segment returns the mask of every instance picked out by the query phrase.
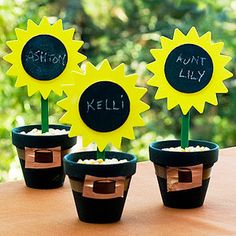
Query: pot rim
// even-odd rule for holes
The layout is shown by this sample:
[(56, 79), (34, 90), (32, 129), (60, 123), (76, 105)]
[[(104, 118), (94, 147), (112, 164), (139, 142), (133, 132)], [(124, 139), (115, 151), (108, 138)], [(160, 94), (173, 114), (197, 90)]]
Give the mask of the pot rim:
[[(148, 146), (151, 148), (155, 150), (157, 150), (161, 152), (172, 153), (180, 153), (185, 155), (187, 153), (187, 154), (192, 153), (206, 153), (211, 151), (215, 151), (219, 149), (219, 148), (218, 144), (209, 141), (203, 140), (189, 140), (190, 145), (189, 145), (190, 147), (192, 142), (197, 142), (207, 144), (210, 146), (215, 146), (212, 148), (210, 148), (207, 146), (209, 149), (210, 150), (197, 151), (191, 152), (182, 152), (176, 151), (164, 150), (161, 148), (154, 147), (156, 146), (154, 145), (158, 143), (163, 144), (168, 142), (175, 143), (179, 143), (178, 147), (179, 146), (180, 146), (180, 140), (178, 139), (174, 140), (166, 140), (153, 142)], [(178, 146), (171, 146), (173, 147), (177, 147)], [(170, 147), (169, 144), (167, 148)]]
[[(86, 175), (90, 175), (100, 177), (105, 177), (126, 176), (130, 176), (136, 173), (136, 165), (137, 159), (135, 155), (127, 153), (114, 151), (106, 151), (107, 155), (108, 154), (107, 158), (112, 157), (113, 155), (117, 155), (113, 157), (119, 159), (124, 159), (128, 157), (130, 157), (127, 162), (118, 163), (102, 165), (103, 164), (84, 164), (75, 162), (79, 159), (79, 158), (84, 159), (89, 156), (94, 159), (95, 155), (96, 155), (96, 151), (82, 151), (84, 152), (79, 152), (67, 154), (63, 159), (64, 166), (65, 172), (70, 178), (83, 179)], [(122, 157), (124, 154), (124, 158)]]
[[(98, 164), (92, 164), (78, 163), (69, 159), (71, 155), (71, 158), (73, 158), (73, 155), (80, 154), (89, 154), (97, 152), (95, 151), (80, 151), (82, 152), (78, 152), (70, 153), (64, 156), (64, 161), (69, 162), (67, 163), (73, 164), (85, 166), (104, 166), (119, 165), (124, 164), (128, 162), (130, 162), (128, 163), (137, 162), (137, 157), (133, 154), (123, 152), (113, 151), (105, 151), (105, 153), (115, 154), (119, 153), (119, 155), (125, 154), (124, 155), (132, 156), (132, 159), (122, 163), (113, 163), (104, 165)], [(109, 159), (111, 158), (107, 158), (105, 159)], [(90, 158), (93, 159), (95, 158)]]
[[(64, 134), (48, 135), (35, 135), (21, 134), (20, 132), (24, 131), (28, 132), (34, 128), (41, 128), (41, 124), (34, 124), (36, 125), (32, 125), (20, 126), (12, 129), (12, 144), (21, 149), (25, 149), (25, 147), (32, 148), (48, 148), (61, 146), (61, 150), (69, 149), (75, 145), (77, 141), (77, 136), (71, 137), (68, 136), (68, 133)], [(61, 129), (65, 129), (68, 130), (71, 128), (68, 126), (59, 124), (59, 125), (50, 124), (49, 127)]]
[(49, 128), (61, 127), (59, 128), (63, 129), (67, 129), (65, 130), (68, 131), (68, 133), (64, 134), (47, 135), (39, 135), (25, 134), (19, 133), (25, 130), (26, 129), (30, 129), (28, 130), (35, 128), (41, 128), (41, 124), (31, 124), (33, 125), (28, 125), (20, 126), (12, 128), (12, 133), (16, 135), (23, 136), (24, 138), (24, 136), (41, 137), (49, 137), (64, 136), (62, 135), (68, 136), (68, 135), (70, 127), (70, 126), (65, 125), (61, 124), (49, 124)]
[(219, 146), (216, 144), (208, 141), (202, 140), (191, 140), (190, 139), (189, 144), (195, 146), (199, 145), (201, 146), (205, 146), (209, 148), (209, 150), (202, 151), (188, 152), (183, 152), (166, 150), (162, 150), (162, 148), (175, 147), (180, 146), (180, 140), (167, 140), (163, 141), (160, 141), (151, 143), (149, 146), (149, 150), (150, 160), (156, 164), (163, 166), (190, 166), (200, 164), (204, 164), (205, 166), (209, 165), (213, 165), (218, 159)]

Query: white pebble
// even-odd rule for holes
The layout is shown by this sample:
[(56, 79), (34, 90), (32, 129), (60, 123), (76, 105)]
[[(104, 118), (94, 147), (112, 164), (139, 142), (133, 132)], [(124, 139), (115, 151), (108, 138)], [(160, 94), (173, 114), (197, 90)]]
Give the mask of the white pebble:
[(106, 160), (98, 159), (97, 160), (91, 159), (86, 159), (84, 160), (80, 159), (76, 162), (78, 163), (83, 164), (92, 164), (101, 165), (116, 164), (128, 162), (128, 160), (126, 159), (119, 160), (115, 158), (111, 158), (113, 159), (104, 159)]
[(202, 146), (196, 145), (198, 146), (193, 147), (195, 146), (191, 146), (184, 148), (179, 147), (181, 146), (175, 147), (165, 148), (161, 149), (167, 151), (182, 152), (193, 152), (204, 151), (211, 150), (207, 147)]
[(42, 133), (43, 132), (39, 129), (33, 128), (35, 129), (33, 129), (30, 131), (26, 133), (25, 131), (22, 131), (21, 134), (31, 135), (35, 135), (40, 136), (45, 135), (49, 136), (47, 135), (57, 135), (68, 134), (68, 131), (64, 129), (60, 130), (61, 129), (57, 129), (49, 128), (48, 132)]

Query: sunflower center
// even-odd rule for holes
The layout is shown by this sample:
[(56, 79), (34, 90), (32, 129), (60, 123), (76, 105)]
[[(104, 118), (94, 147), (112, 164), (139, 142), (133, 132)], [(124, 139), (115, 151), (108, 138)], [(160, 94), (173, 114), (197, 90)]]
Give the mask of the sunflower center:
[(199, 46), (192, 44), (184, 44), (177, 47), (171, 51), (166, 60), (165, 65), (165, 75), (167, 80), (172, 87), (180, 92), (189, 93), (194, 93), (199, 91), (206, 87), (210, 81), (212, 77), (213, 71), (213, 65), (212, 60), (210, 56), (204, 49)]
[(115, 130), (123, 125), (127, 119), (129, 115), (130, 111), (130, 103), (129, 98), (127, 94), (123, 88), (119, 85), (115, 83), (107, 81), (103, 81), (95, 83), (90, 86), (82, 93), (78, 106), (81, 118), (87, 126), (96, 131), (103, 132), (107, 132)]
[(50, 80), (54, 79), (60, 75), (64, 70), (66, 66), (67, 62), (67, 52), (65, 47), (63, 43), (58, 39), (50, 35), (45, 35), (41, 34), (43, 35), (38, 35), (30, 39), (25, 45), (22, 51), (21, 58), (23, 67), (28, 74), (35, 79), (40, 80)]

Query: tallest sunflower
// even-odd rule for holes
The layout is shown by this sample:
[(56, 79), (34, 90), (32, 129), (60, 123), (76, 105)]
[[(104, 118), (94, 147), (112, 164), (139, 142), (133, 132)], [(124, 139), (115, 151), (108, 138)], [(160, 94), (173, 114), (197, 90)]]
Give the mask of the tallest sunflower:
[(81, 72), (78, 64), (87, 58), (77, 51), (83, 46), (83, 41), (73, 40), (74, 30), (73, 28), (63, 30), (62, 20), (58, 20), (52, 26), (46, 17), (43, 17), (39, 25), (35, 24), (32, 20), (28, 20), (26, 31), (18, 28), (15, 30), (17, 39), (12, 41), (7, 42), (8, 47), (13, 51), (3, 58), (12, 65), (6, 74), (10, 75), (17, 76), (16, 87), (27, 86), (29, 97), (39, 91), (44, 99), (47, 99), (51, 91), (54, 91), (57, 95), (62, 95), (62, 84), (68, 84), (72, 83), (71, 78), (71, 71)]
[(162, 36), (161, 39), (162, 49), (152, 49), (151, 52), (155, 59), (155, 61), (147, 65), (147, 67), (154, 75), (148, 82), (149, 85), (159, 87), (155, 96), (156, 99), (167, 98), (167, 108), (169, 110), (179, 105), (184, 115), (193, 107), (199, 112), (202, 113), (206, 102), (214, 105), (218, 104), (216, 94), (219, 93), (225, 93), (228, 91), (223, 81), (233, 76), (231, 75), (233, 74), (224, 68), (231, 58), (220, 54), (224, 43), (211, 43), (211, 33), (209, 32), (201, 36), (199, 36), (195, 28), (193, 26), (185, 36), (180, 30), (176, 29), (174, 33), (173, 40)]

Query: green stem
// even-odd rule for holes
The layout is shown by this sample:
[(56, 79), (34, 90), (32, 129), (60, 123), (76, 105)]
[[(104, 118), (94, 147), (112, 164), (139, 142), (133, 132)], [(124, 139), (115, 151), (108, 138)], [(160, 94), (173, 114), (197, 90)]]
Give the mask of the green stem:
[(190, 118), (190, 113), (189, 111), (186, 115), (182, 115), (182, 119), (181, 134), (181, 147), (184, 148), (188, 147), (189, 145), (189, 134)]
[(100, 151), (99, 151), (98, 147), (97, 150), (96, 158), (99, 159), (105, 160), (105, 148), (102, 152)]
[(48, 113), (48, 99), (45, 100), (42, 96), (41, 94), (41, 123), (42, 133), (48, 132), (49, 128)]

